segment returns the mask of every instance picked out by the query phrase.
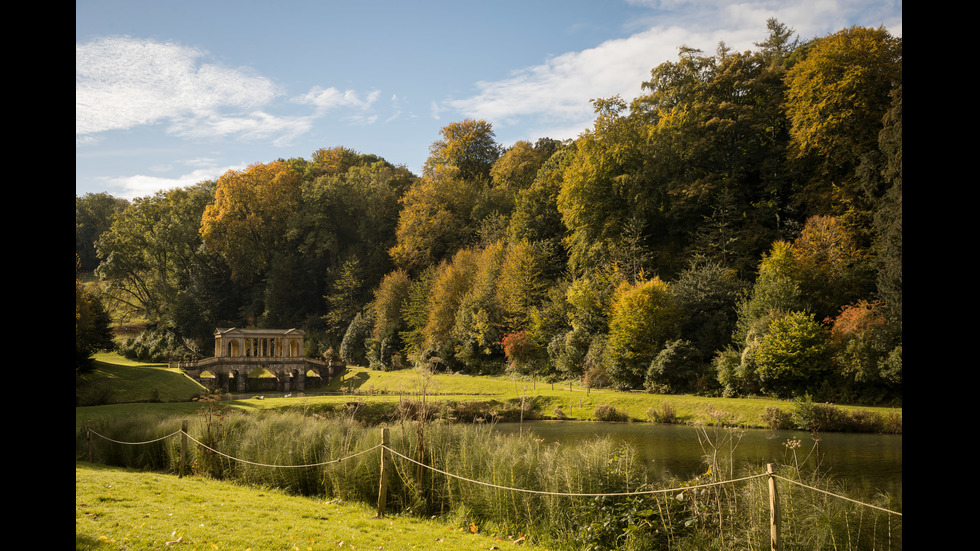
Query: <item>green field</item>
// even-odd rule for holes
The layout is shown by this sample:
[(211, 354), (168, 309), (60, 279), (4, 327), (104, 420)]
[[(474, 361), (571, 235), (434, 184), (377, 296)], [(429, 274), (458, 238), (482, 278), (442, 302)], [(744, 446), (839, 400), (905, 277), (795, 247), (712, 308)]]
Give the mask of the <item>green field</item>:
[[(765, 428), (763, 417), (767, 407), (774, 406), (787, 411), (793, 408), (793, 402), (768, 398), (723, 398), (688, 395), (661, 395), (642, 392), (619, 392), (603, 389), (587, 389), (576, 383), (548, 383), (502, 377), (473, 376), (454, 374), (421, 374), (415, 370), (379, 371), (351, 365), (345, 375), (324, 388), (312, 389), (308, 395), (294, 395), (287, 398), (278, 394), (237, 396), (225, 395), (228, 407), (245, 409), (304, 408), (311, 409), (355, 402), (361, 404), (365, 415), (377, 417), (402, 399), (425, 400), (432, 404), (480, 403), (484, 412), (509, 411), (513, 414), (502, 420), (515, 420), (513, 412), (519, 411), (522, 399), (528, 416), (539, 418), (564, 418), (574, 420), (596, 420), (596, 409), (604, 405), (611, 406), (628, 421), (648, 422), (653, 413), (669, 407), (677, 424), (718, 423), (753, 428)], [(80, 382), (87, 388), (102, 388), (108, 396), (109, 405), (76, 409), (76, 423), (106, 415), (121, 415), (120, 411), (192, 412), (198, 408), (192, 397), (207, 394), (206, 389), (179, 371), (162, 364), (136, 364), (114, 354), (97, 355), (97, 368)], [(885, 415), (901, 415), (901, 408), (867, 407), (839, 405), (840, 410), (869, 412)], [(332, 392), (332, 395), (317, 395), (317, 392)]]
[[(133, 471), (76, 461), (76, 550), (151, 550), (168, 549), (205, 550), (228, 549), (241, 550), (388, 549), (451, 550), (484, 550), (511, 544), (519, 535), (501, 537), (483, 534), (479, 526), (454, 526), (446, 522), (398, 516), (377, 517), (377, 511), (367, 504), (320, 500), (289, 495), (275, 489), (246, 487), (201, 477), (186, 477)], [(522, 549), (542, 549), (524, 543)]]
[[(503, 549), (508, 547), (534, 549), (533, 542), (549, 541), (549, 535), (524, 534), (506, 523), (478, 527), (464, 513), (451, 511), (433, 518), (394, 514), (378, 518), (370, 499), (357, 502), (293, 495), (276, 484), (218, 481), (201, 474), (179, 477), (165, 466), (158, 472), (142, 472), (84, 462), (84, 426), (128, 421), (140, 425), (162, 420), (166, 426), (145, 426), (150, 433), (177, 431), (179, 419), (196, 419), (215, 402), (198, 400), (207, 390), (180, 372), (165, 365), (132, 363), (114, 354), (99, 355), (94, 372), (76, 380), (77, 395), (99, 396), (106, 404), (76, 408), (76, 549), (299, 549)], [(652, 411), (662, 411), (669, 404), (677, 423), (720, 423), (748, 427), (764, 427), (762, 415), (770, 405), (789, 411), (794, 403), (768, 399), (732, 399), (590, 390), (573, 383), (553, 384), (507, 378), (423, 373), (412, 370), (385, 372), (351, 366), (345, 376), (320, 389), (305, 395), (282, 396), (221, 395), (220, 406), (247, 413), (276, 410), (289, 416), (340, 413), (366, 425), (394, 420), (402, 403), (434, 405), (434, 416), (466, 423), (470, 417), (501, 416), (496, 420), (515, 421), (523, 418), (562, 418), (594, 422), (601, 406), (612, 406), (629, 422), (648, 422)], [(841, 410), (881, 413), (901, 417), (901, 408), (854, 408), (839, 406)], [(377, 490), (375, 474), (369, 474), (369, 494)], [(262, 433), (258, 438), (273, 440), (277, 433)], [(142, 437), (122, 440), (144, 441)]]

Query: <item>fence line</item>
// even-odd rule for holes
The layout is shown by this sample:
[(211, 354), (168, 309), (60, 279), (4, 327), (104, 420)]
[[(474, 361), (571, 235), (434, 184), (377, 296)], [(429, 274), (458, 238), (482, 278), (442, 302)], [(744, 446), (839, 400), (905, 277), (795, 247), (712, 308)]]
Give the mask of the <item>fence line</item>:
[(386, 446), (391, 453), (411, 462), (438, 473), (454, 478), (468, 482), (498, 489), (532, 494), (574, 497), (604, 497), (645, 495), (661, 493), (675, 492), (737, 482), (767, 476), (769, 475), (764, 473), (731, 480), (675, 488), (667, 489), (611, 493), (571, 493), (536, 490), (508, 487), (471, 479), (450, 473), (425, 464), (404, 455)]
[[(608, 497), (646, 495), (682, 491), (708, 487), (765, 477), (770, 478), (770, 488), (773, 488), (772, 482), (777, 479), (863, 506), (901, 517), (902, 513), (890, 510), (807, 485), (773, 473), (770, 465), (767, 472), (735, 479), (667, 489), (612, 493), (566, 493), (508, 487), (471, 479), (447, 472), (425, 464), (402, 454), (387, 445), (387, 429), (384, 429), (384, 437), (382, 443), (348, 456), (319, 463), (303, 465), (282, 465), (257, 463), (228, 455), (206, 445), (190, 436), (186, 431), (186, 427), (162, 437), (143, 442), (125, 442), (109, 438), (89, 428), (88, 433), (91, 460), (91, 437), (94, 435), (111, 442), (124, 445), (143, 445), (153, 443), (179, 435), (183, 438), (189, 438), (202, 447), (212, 452), (232, 460), (256, 466), (272, 468), (306, 468), (338, 463), (370, 452), (377, 449), (382, 449), (382, 464), (386, 459), (383, 452), (387, 451), (401, 458), (420, 466), (443, 475), (467, 482), (504, 490), (531, 494), (572, 497)], [(383, 514), (382, 497), (379, 501), (379, 517)], [(385, 489), (385, 483), (383, 479), (379, 490), (383, 496)]]
[(235, 461), (255, 466), (275, 468), (302, 468), (315, 467), (333, 464), (365, 454), (378, 448), (382, 447), (382, 443), (345, 457), (318, 463), (301, 465), (288, 465), (264, 464), (250, 461), (228, 455), (208, 446), (205, 444), (188, 435), (190, 439), (202, 447), (214, 453)]

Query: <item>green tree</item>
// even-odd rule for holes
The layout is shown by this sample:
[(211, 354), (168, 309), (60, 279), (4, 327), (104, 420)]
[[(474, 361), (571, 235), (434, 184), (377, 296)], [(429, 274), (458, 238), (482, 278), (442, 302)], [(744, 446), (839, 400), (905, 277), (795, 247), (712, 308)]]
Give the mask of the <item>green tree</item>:
[[(111, 320), (100, 298), (86, 289), (76, 276), (76, 373), (83, 373), (91, 370), (94, 365), (92, 356), (99, 350), (114, 350), (113, 334), (110, 326)], [(76, 256), (76, 274), (80, 263)]]
[(642, 388), (648, 367), (667, 342), (678, 337), (680, 314), (670, 292), (669, 285), (657, 278), (632, 284), (622, 282), (614, 295), (609, 322), (609, 357), (610, 375), (615, 386), (624, 389)]
[(663, 349), (659, 352), (649, 366), (644, 383), (646, 389), (653, 392), (668, 393), (686, 393), (705, 388), (706, 382), (707, 366), (699, 349), (690, 341), (679, 339), (668, 341)]
[(683, 317), (681, 328), (681, 336), (694, 344), (704, 358), (709, 358), (717, 351), (722, 350), (731, 344), (731, 339), (737, 323), (737, 312), (736, 307), (748, 288), (747, 284), (738, 278), (735, 270), (727, 267), (718, 262), (696, 257), (683, 272), (671, 283), (670, 288)]
[(574, 153), (565, 166), (557, 204), (564, 226), (569, 230), (564, 240), (569, 253), (569, 265), (578, 272), (592, 270), (610, 263), (613, 254), (612, 247), (618, 240), (627, 222), (637, 219), (643, 220), (649, 231), (655, 217), (657, 188), (643, 179), (643, 130), (637, 117), (622, 114), (627, 105), (619, 97), (594, 102), (597, 117), (594, 129), (584, 133), (576, 140)]
[(113, 302), (134, 316), (144, 317), (155, 323), (165, 319), (179, 292), (186, 287), (197, 265), (201, 240), (198, 230), (202, 214), (213, 198), (213, 182), (203, 182), (194, 186), (159, 192), (155, 195), (135, 199), (127, 209), (117, 215), (110, 229), (100, 237), (97, 248), (101, 263), (95, 273), (108, 284), (107, 294)]
[[(384, 369), (394, 369), (393, 356), (394, 352), (400, 352), (403, 347), (401, 337), (404, 330), (404, 324), (402, 312), (406, 302), (409, 298), (412, 287), (412, 282), (406, 270), (396, 270), (386, 275), (379, 286), (374, 290), (374, 298), (370, 305), (373, 321), (371, 336), (372, 343), (370, 356), (373, 363)], [(382, 350), (389, 352), (382, 355)]]
[(402, 304), (400, 312), (404, 329), (400, 332), (400, 337), (403, 344), (403, 351), (407, 358), (417, 360), (422, 352), (426, 341), (425, 329), (428, 321), (430, 296), (435, 278), (436, 269), (430, 266), (425, 269), (413, 280), (407, 296)]
[(762, 338), (755, 352), (758, 375), (765, 392), (781, 397), (800, 396), (808, 392), (814, 394), (825, 394), (831, 372), (831, 354), (829, 333), (825, 327), (815, 320), (814, 315), (801, 311), (793, 311), (771, 321), (766, 336)]
[(94, 271), (100, 262), (95, 247), (100, 236), (110, 229), (115, 216), (125, 210), (129, 204), (127, 200), (114, 197), (106, 193), (88, 193), (81, 197), (76, 196), (76, 254), (79, 259), (79, 270), (84, 271)]
[(331, 277), (330, 290), (324, 298), (326, 302), (327, 312), (324, 316), (327, 328), (328, 339), (332, 342), (340, 343), (349, 325), (354, 318), (364, 307), (367, 302), (365, 298), (366, 291), (362, 275), (359, 261), (355, 256), (344, 261)]

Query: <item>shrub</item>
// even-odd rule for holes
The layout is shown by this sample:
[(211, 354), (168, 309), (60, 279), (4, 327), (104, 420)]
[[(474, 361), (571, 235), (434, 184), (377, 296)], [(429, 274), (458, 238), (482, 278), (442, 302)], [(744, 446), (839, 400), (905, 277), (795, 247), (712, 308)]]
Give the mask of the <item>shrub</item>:
[(678, 393), (689, 392), (695, 389), (698, 381), (705, 371), (701, 353), (691, 341), (683, 340), (672, 340), (661, 350), (650, 364), (646, 374), (645, 383), (646, 390)]
[(617, 410), (614, 406), (606, 404), (602, 404), (595, 409), (594, 416), (598, 421), (623, 421), (627, 420), (627, 416)]
[(827, 431), (845, 431), (850, 425), (848, 414), (831, 404), (813, 402), (808, 393), (805, 397), (794, 400), (794, 409), (791, 416), (795, 428), (812, 432)]
[(773, 320), (769, 327), (769, 332), (761, 341), (755, 351), (755, 359), (760, 379), (769, 392), (778, 395), (789, 395), (799, 391), (809, 390), (819, 385), (830, 371), (831, 357), (829, 343), (829, 334), (820, 323), (815, 320), (813, 315), (797, 311)]
[(674, 424), (677, 419), (675, 410), (672, 404), (668, 402), (665, 402), (657, 408), (651, 407), (646, 411), (648, 419), (654, 422), (659, 423)]
[(143, 331), (134, 338), (126, 339), (119, 347), (119, 352), (128, 359), (148, 363), (161, 363), (191, 359), (195, 354), (176, 336), (171, 331), (161, 329)]
[(792, 428), (793, 424), (792, 415), (789, 413), (776, 406), (767, 406), (763, 414), (761, 414), (762, 421), (772, 430), (788, 429)]

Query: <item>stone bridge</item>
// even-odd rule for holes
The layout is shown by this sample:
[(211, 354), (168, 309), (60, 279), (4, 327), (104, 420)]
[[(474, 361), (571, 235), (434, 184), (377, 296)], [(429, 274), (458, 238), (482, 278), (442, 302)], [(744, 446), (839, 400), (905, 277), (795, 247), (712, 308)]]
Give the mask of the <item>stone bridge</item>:
[[(215, 357), (176, 364), (183, 372), (211, 390), (222, 390), (228, 392), (250, 392), (248, 375), (260, 368), (274, 374), (276, 390), (281, 392), (304, 391), (308, 372), (312, 371), (317, 374), (323, 384), (327, 384), (335, 377), (343, 374), (346, 370), (346, 364), (339, 362), (330, 362), (305, 357), (303, 342), (305, 333), (301, 330), (220, 328), (215, 331)], [(201, 377), (204, 372), (210, 373), (214, 377)]]

